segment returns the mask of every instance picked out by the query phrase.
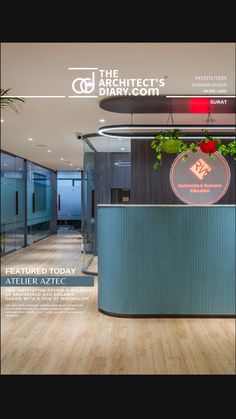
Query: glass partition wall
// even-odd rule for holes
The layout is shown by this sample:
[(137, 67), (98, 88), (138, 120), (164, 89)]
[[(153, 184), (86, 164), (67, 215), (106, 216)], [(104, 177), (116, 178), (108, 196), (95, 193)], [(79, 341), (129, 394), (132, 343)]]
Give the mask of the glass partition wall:
[(88, 143), (84, 141), (84, 159), (82, 193), (82, 228), (84, 243), (84, 247), (83, 268), (83, 272), (88, 273), (96, 273), (97, 269), (93, 267), (95, 260), (96, 252), (95, 229), (96, 229), (95, 222), (95, 151), (93, 147)]
[(57, 174), (57, 222), (58, 228), (56, 232), (64, 234), (68, 232), (69, 234), (74, 233), (79, 233), (81, 229), (81, 195), (82, 171), (58, 171)]
[(50, 235), (50, 222), (52, 218), (52, 197), (51, 174), (50, 170), (39, 166), (31, 162), (27, 162), (27, 244), (31, 244), (36, 241), (49, 235)]
[(53, 219), (55, 216), (55, 207), (54, 202), (56, 190), (54, 186), (56, 177), (56, 173), (48, 169), (35, 164), (20, 157), (9, 154), (5, 152), (1, 152), (1, 256), (30, 244), (53, 233)]
[(25, 195), (26, 191), (25, 186), (25, 163), (23, 159), (19, 157), (15, 157), (9, 154), (1, 153), (1, 253), (2, 255), (18, 249), (25, 245)]
[(119, 140), (107, 137), (103, 137), (94, 135), (89, 135), (84, 141), (84, 161), (83, 182), (82, 205), (82, 227), (84, 238), (84, 261), (83, 272), (97, 274), (97, 204), (126, 204), (130, 202), (131, 165), (130, 140), (126, 139)]

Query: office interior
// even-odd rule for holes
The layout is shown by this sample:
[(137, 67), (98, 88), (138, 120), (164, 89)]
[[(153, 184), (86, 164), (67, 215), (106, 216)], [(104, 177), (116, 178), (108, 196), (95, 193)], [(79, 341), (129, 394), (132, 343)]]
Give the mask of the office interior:
[[(55, 44), (4, 43), (1, 50), (2, 84), (5, 88), (13, 86), (11, 94), (26, 98), (15, 113), (13, 109), (1, 109), (1, 242), (2, 276), (9, 266), (76, 268), (76, 275), (95, 278), (83, 311), (76, 314), (25, 314), (21, 316), (5, 317), (5, 296), (2, 292), (2, 374), (235, 374), (235, 239), (233, 234), (235, 223), (235, 162), (230, 155), (224, 156), (230, 175), (226, 191), (212, 204), (186, 204), (173, 191), (169, 175), (177, 154), (164, 154), (162, 167), (154, 171), (155, 156), (149, 144), (158, 127), (182, 127), (186, 138), (201, 138), (201, 128), (212, 130), (212, 135), (222, 136), (226, 145), (235, 138), (235, 44), (168, 43), (126, 44)], [(152, 77), (157, 73), (167, 80), (153, 111), (147, 97), (111, 97), (72, 98), (71, 85), (76, 67), (118, 69), (124, 77)], [(201, 85), (196, 86), (196, 77), (214, 75), (226, 76), (226, 93), (215, 92), (203, 95)], [(213, 97), (223, 97), (228, 106), (213, 103), (211, 113), (205, 106)], [(101, 133), (102, 127), (109, 127), (111, 135)], [(192, 108), (188, 105), (192, 99), (196, 100)]]

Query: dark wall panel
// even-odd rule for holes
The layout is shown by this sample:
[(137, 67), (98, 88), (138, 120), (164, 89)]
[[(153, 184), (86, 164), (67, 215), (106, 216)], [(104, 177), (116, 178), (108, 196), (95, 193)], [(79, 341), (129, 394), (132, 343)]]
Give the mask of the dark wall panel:
[(96, 204), (107, 204), (111, 203), (111, 188), (130, 189), (131, 179), (131, 175), (130, 166), (118, 166), (114, 163), (121, 162), (130, 162), (130, 153), (104, 153), (100, 152), (95, 154), (96, 162), (96, 177), (95, 181), (96, 187)]
[[(130, 189), (131, 185), (131, 168), (130, 164), (129, 166), (131, 159), (130, 153), (112, 153), (110, 154), (111, 164), (111, 188), (113, 188)], [(114, 163), (118, 163), (122, 165), (117, 165)]]
[[(171, 165), (176, 156), (175, 154), (171, 155), (165, 154), (163, 156), (163, 166), (156, 171), (153, 170), (152, 165), (155, 161), (155, 154), (150, 147), (150, 140), (132, 140), (131, 145), (131, 204), (183, 204), (174, 194), (171, 188), (169, 180), (169, 173)], [(217, 204), (235, 204), (235, 163), (231, 157), (227, 158), (231, 171), (231, 182), (228, 190), (224, 197)]]

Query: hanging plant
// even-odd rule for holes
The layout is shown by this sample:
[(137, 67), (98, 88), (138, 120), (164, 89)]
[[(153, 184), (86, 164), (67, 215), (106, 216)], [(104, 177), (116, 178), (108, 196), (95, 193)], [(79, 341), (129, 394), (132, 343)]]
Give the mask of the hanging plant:
[(236, 160), (236, 140), (234, 140), (226, 144), (220, 144), (217, 151), (224, 156), (230, 155), (231, 156)]
[(151, 143), (151, 148), (157, 152), (156, 157), (157, 161), (153, 164), (153, 168), (156, 170), (158, 167), (162, 165), (162, 154), (163, 152), (169, 154), (178, 153), (180, 145), (181, 145), (181, 140), (179, 140), (179, 136), (181, 135), (181, 131), (177, 129), (174, 130), (162, 131), (155, 137), (155, 138)]
[[(183, 152), (187, 152), (189, 150), (194, 153), (197, 152), (197, 149), (199, 146), (202, 152), (208, 154), (211, 158), (215, 159), (214, 154), (216, 151), (224, 156), (231, 155), (236, 161), (236, 143), (236, 139), (227, 144), (222, 144), (220, 139), (215, 139), (209, 135), (207, 131), (204, 131), (205, 138), (203, 140), (190, 143), (178, 138), (184, 135), (180, 130), (176, 129), (175, 130), (161, 131), (155, 138), (151, 143), (151, 147), (156, 153), (156, 161), (153, 165), (153, 169), (156, 170), (162, 165), (163, 153), (172, 154), (179, 154)], [(182, 161), (183, 163), (187, 161), (189, 153), (183, 155)]]

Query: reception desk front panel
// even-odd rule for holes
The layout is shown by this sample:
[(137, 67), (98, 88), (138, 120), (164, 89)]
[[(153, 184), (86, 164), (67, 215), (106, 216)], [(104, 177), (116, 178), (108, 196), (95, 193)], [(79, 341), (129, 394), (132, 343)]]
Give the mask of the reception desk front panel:
[(109, 314), (128, 316), (137, 315), (143, 316), (194, 315), (212, 316), (235, 315), (235, 206), (211, 206), (207, 207), (146, 205), (126, 206), (99, 205), (98, 211), (98, 306), (100, 310)]

